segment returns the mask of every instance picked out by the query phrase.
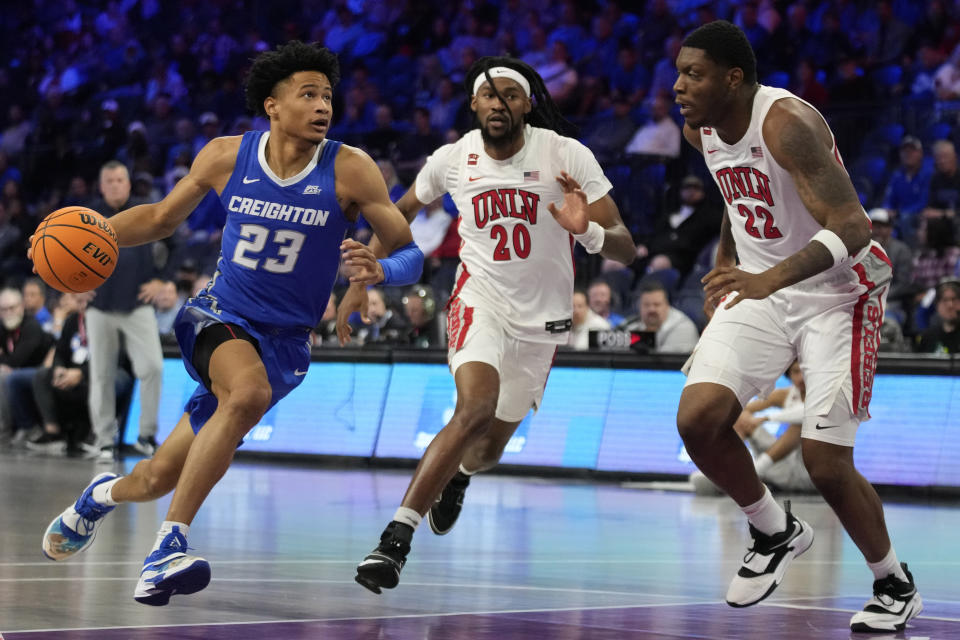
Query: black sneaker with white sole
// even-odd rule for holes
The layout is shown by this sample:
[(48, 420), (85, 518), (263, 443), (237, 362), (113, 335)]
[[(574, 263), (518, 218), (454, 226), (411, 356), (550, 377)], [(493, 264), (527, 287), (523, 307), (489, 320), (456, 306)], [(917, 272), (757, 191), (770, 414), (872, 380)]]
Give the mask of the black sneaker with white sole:
[(787, 504), (787, 527), (784, 531), (770, 535), (762, 533), (751, 524), (749, 528), (754, 542), (743, 559), (743, 564), (729, 586), (726, 596), (727, 603), (734, 607), (747, 607), (761, 601), (770, 595), (781, 582), (787, 568), (794, 558), (806, 551), (813, 543), (814, 533), (810, 525), (792, 515)]
[(414, 531), (412, 527), (406, 524), (395, 521), (391, 521), (382, 534), (379, 545), (361, 561), (357, 568), (356, 582), (375, 593), (380, 594), (382, 588), (391, 589), (398, 585), (400, 572), (406, 561), (406, 557), (410, 550), (410, 545)]
[(873, 583), (873, 596), (866, 604), (863, 610), (855, 614), (850, 621), (851, 630), (855, 632), (894, 632), (903, 630), (909, 620), (917, 616), (923, 609), (922, 600), (915, 586), (913, 578), (905, 563), (900, 564), (908, 580), (905, 582), (892, 574)]
[(458, 471), (443, 490), (440, 496), (432, 506), (428, 514), (428, 518), (431, 529), (436, 535), (444, 535), (452, 529), (457, 520), (462, 508), (465, 492), (470, 482), (470, 476)]

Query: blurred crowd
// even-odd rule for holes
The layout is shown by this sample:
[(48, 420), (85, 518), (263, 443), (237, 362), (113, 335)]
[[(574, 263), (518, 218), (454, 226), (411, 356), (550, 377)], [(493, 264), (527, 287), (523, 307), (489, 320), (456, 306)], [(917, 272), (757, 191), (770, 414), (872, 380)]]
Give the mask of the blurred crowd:
[[(0, 18), (0, 263), (5, 284), (19, 290), (30, 273), (25, 241), (45, 214), (68, 204), (106, 208), (105, 215), (140, 201), (157, 201), (185, 174), (198, 150), (214, 137), (269, 127), (244, 111), (243, 76), (253, 56), (289, 38), (321, 42), (340, 54), (344, 78), (336, 90), (331, 137), (365, 148), (377, 161), (395, 200), (408, 188), (427, 155), (474, 125), (462, 79), (480, 55), (515, 54), (536, 68), (565, 115), (580, 128), (579, 138), (594, 152), (614, 186), (612, 194), (638, 245), (636, 261), (626, 266), (578, 252), (572, 348), (588, 348), (590, 329), (620, 328), (643, 333), (646, 349), (688, 352), (705, 323), (700, 278), (711, 268), (723, 203), (700, 158), (680, 137), (681, 121), (673, 103), (674, 61), (685, 32), (721, 17), (741, 25), (757, 54), (761, 83), (787, 88), (822, 110), (836, 133), (838, 146), (873, 225), (874, 236), (890, 253), (896, 273), (883, 332), (886, 350), (958, 351), (956, 278), (960, 275), (960, 175), (954, 143), (960, 129), (960, 6), (938, 0), (699, 1), (695, 0), (473, 0), (459, 4), (430, 0), (282, 0), (265, 3), (235, 0), (115, 0), (109, 1), (35, 0), (6, 7)], [(354, 344), (445, 345), (443, 307), (452, 285), (459, 243), (456, 208), (447, 199), (429, 205), (413, 223), (414, 238), (428, 257), (421, 283), (407, 289), (376, 288), (369, 291), (372, 325), (355, 324)], [(209, 197), (168, 241), (149, 247), (150, 268), (136, 284), (149, 292), (129, 305), (152, 304), (161, 339), (172, 342), (171, 325), (181, 302), (204, 285), (215, 270), (224, 211)], [(316, 332), (317, 345), (336, 344), (333, 301)], [(104, 193), (102, 166), (125, 179), (126, 197)], [(29, 313), (58, 313), (62, 302), (50, 295)], [(370, 230), (358, 224), (354, 236), (368, 239)]]

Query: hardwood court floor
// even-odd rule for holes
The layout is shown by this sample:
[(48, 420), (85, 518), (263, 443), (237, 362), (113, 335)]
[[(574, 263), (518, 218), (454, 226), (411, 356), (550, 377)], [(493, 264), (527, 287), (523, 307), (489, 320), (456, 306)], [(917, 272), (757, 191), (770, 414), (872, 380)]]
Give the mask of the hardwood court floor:
[(236, 464), (214, 491), (195, 522), (188, 541), (213, 564), (213, 582), (203, 593), (174, 597), (167, 607), (152, 608), (136, 603), (131, 597), (139, 569), (169, 502), (120, 506), (104, 523), (92, 548), (66, 564), (46, 561), (40, 553), (40, 533), (101, 468), (91, 462), (5, 454), (0, 457), (0, 638), (7, 640), (99, 640), (292, 638), (421, 640), (545, 638), (570, 640), (717, 639), (960, 638), (960, 556), (957, 545), (960, 509), (942, 505), (888, 504), (886, 514), (900, 557), (909, 563), (925, 601), (925, 611), (903, 634), (878, 636), (849, 633), (848, 618), (870, 595), (872, 575), (828, 508), (817, 497), (794, 498), (794, 510), (816, 528), (815, 546), (794, 564), (777, 592), (761, 605), (739, 611), (722, 603), (727, 584), (744, 552), (747, 525), (730, 500), (623, 488), (610, 484), (481, 475), (469, 488), (463, 518), (447, 537), (435, 537), (423, 523), (397, 589), (376, 597), (353, 582), (354, 565), (372, 548), (406, 487), (410, 471), (322, 470), (261, 463)]

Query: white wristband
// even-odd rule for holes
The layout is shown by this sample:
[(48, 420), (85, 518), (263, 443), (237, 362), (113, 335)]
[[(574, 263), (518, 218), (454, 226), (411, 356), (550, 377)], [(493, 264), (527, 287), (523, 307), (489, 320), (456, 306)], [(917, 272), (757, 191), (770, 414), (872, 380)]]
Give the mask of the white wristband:
[(594, 254), (598, 253), (602, 250), (605, 238), (605, 229), (601, 225), (594, 221), (590, 221), (586, 231), (581, 234), (574, 234), (574, 238), (583, 246), (589, 254)]
[(837, 234), (827, 229), (822, 229), (815, 234), (810, 241), (817, 241), (824, 245), (832, 255), (834, 262), (834, 267), (849, 259), (849, 253), (844, 243)]

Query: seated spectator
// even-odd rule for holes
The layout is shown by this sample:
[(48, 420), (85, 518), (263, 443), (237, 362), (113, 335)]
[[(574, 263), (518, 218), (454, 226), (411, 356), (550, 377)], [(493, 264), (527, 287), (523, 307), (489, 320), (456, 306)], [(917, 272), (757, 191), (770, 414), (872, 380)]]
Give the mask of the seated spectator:
[(157, 319), (158, 330), (162, 343), (169, 344), (177, 344), (176, 337), (174, 333), (174, 323), (185, 298), (180, 295), (176, 284), (172, 281), (160, 281), (157, 285), (158, 289), (153, 301)]
[(657, 96), (652, 99), (650, 109), (651, 119), (637, 130), (625, 148), (625, 153), (638, 156), (666, 158), (678, 158), (681, 150), (681, 131), (679, 127), (670, 115), (671, 102), (665, 96)]
[[(87, 398), (88, 394), (88, 362), (89, 352), (84, 321), (85, 297), (65, 293), (63, 297), (69, 299), (67, 305), (77, 309), (67, 316), (61, 333), (43, 367), (37, 369), (32, 381), (32, 398), (35, 402), (43, 424), (43, 432), (38, 438), (27, 442), (26, 447), (33, 451), (57, 454), (81, 452), (80, 444), (89, 434), (90, 424)], [(133, 379), (124, 368), (118, 367), (116, 382), (116, 393), (119, 403), (125, 403), (132, 389)], [(124, 412), (118, 409), (118, 416)]]
[(637, 128), (631, 116), (630, 104), (624, 97), (614, 97), (612, 104), (612, 108), (597, 114), (589, 126), (583, 140), (587, 147), (591, 149), (598, 162), (603, 166), (619, 160)]
[(937, 71), (934, 76), (934, 89), (937, 100), (950, 101), (960, 98), (960, 45), (957, 45), (954, 49), (949, 58)]
[(868, 213), (872, 224), (872, 238), (883, 247), (891, 261), (893, 269), (893, 277), (887, 299), (887, 312), (895, 315), (901, 324), (905, 321), (904, 312), (915, 292), (916, 288), (913, 282), (913, 252), (904, 242), (892, 237), (892, 217), (889, 210), (882, 208), (874, 208)]
[(925, 161), (922, 143), (917, 137), (907, 135), (901, 140), (899, 152), (900, 164), (893, 172), (887, 185), (883, 199), (883, 208), (894, 211), (895, 217), (890, 221), (894, 224), (900, 238), (909, 243), (915, 242), (917, 229), (920, 221), (920, 214), (926, 206), (930, 193), (930, 185), (933, 174), (933, 164)]
[(424, 348), (443, 346), (445, 333), (440, 324), (436, 312), (437, 303), (431, 288), (427, 286), (418, 284), (413, 286), (402, 298), (406, 319), (410, 326), (408, 337), (409, 342), (413, 347)]
[(405, 319), (388, 307), (383, 291), (378, 287), (373, 287), (368, 290), (368, 304), (367, 319), (370, 323), (363, 322), (359, 325), (354, 322), (353, 338), (361, 345), (376, 344), (395, 344), (404, 342), (409, 332), (409, 326)]
[(52, 324), (53, 318), (46, 306), (46, 285), (40, 278), (34, 277), (30, 277), (23, 283), (22, 290), (23, 304), (26, 312), (32, 315), (41, 325), (46, 332), (52, 334)]
[(535, 68), (541, 76), (550, 95), (560, 108), (566, 108), (570, 106), (574, 99), (578, 81), (578, 73), (570, 64), (570, 58), (566, 43), (561, 40), (554, 40), (551, 46), (551, 53), (549, 61)]
[(587, 301), (587, 294), (578, 288), (573, 295), (573, 308), (572, 321), (573, 325), (570, 334), (568, 345), (577, 350), (585, 350), (589, 348), (589, 331), (594, 330), (610, 330), (611, 326), (609, 321), (601, 317), (590, 308)]
[(719, 234), (723, 209), (706, 200), (703, 180), (688, 174), (681, 183), (680, 194), (681, 207), (677, 210), (662, 216), (657, 220), (654, 232), (650, 237), (640, 239), (637, 246), (637, 261), (632, 266), (641, 273), (656, 263), (662, 267), (675, 269), (681, 281), (688, 275), (702, 249)]
[[(804, 465), (800, 446), (805, 394), (805, 385), (799, 363), (795, 360), (787, 372), (792, 386), (777, 388), (764, 399), (756, 399), (747, 404), (734, 426), (737, 434), (747, 442), (753, 451), (755, 467), (761, 480), (774, 488), (786, 491), (812, 491), (814, 486)], [(702, 472), (696, 471), (689, 477), (697, 494), (719, 495), (720, 491)], [(761, 426), (766, 422), (788, 423), (787, 428), (778, 438)], [(775, 407), (783, 409), (777, 413), (757, 414)]]
[(955, 147), (952, 141), (946, 140), (937, 140), (933, 146), (934, 166), (935, 170), (930, 181), (930, 189), (926, 208), (923, 212), (923, 216), (927, 220), (944, 217), (954, 221), (960, 205), (960, 171)]
[(639, 315), (625, 321), (620, 328), (626, 330), (655, 332), (655, 344), (652, 353), (690, 353), (700, 338), (696, 326), (683, 312), (671, 306), (666, 289), (659, 281), (652, 279), (643, 284), (638, 304)]
[(921, 334), (918, 339), (917, 350), (924, 353), (960, 354), (960, 280), (947, 280), (938, 286), (936, 292), (936, 312), (930, 327)]
[(623, 316), (613, 311), (615, 302), (613, 291), (609, 283), (601, 279), (596, 279), (589, 285), (587, 293), (589, 308), (602, 318), (608, 321), (611, 327), (615, 328), (621, 324), (624, 320)]
[(413, 130), (405, 135), (398, 141), (396, 156), (396, 173), (401, 182), (411, 185), (428, 156), (443, 143), (442, 137), (431, 128), (429, 110), (423, 107), (415, 107), (412, 118)]
[(335, 293), (331, 293), (328, 303), (321, 318), (320, 323), (312, 330), (312, 343), (314, 347), (325, 346), (336, 346), (338, 343), (338, 337), (336, 332), (337, 304)]
[(33, 377), (36, 370), (43, 362), (51, 343), (51, 337), (44, 332), (37, 320), (25, 313), (22, 294), (18, 289), (7, 288), (0, 290), (0, 440), (8, 440), (12, 435), (15, 443), (25, 441), (28, 436), (29, 419), (13, 421), (15, 416), (11, 413), (11, 399), (29, 395)]

